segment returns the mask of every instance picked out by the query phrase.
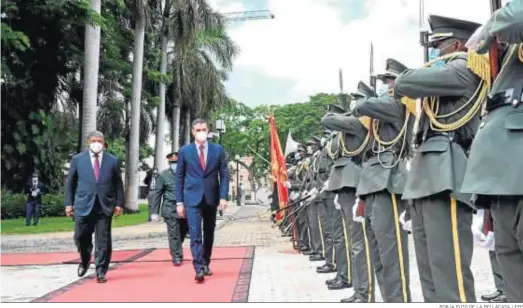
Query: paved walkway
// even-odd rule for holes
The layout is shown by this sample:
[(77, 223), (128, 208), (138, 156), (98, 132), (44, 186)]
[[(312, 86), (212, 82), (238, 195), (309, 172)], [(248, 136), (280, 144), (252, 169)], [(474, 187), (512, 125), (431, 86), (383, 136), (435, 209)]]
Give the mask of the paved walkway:
[[(288, 238), (281, 237), (278, 229), (272, 228), (267, 218), (268, 211), (258, 206), (242, 206), (217, 232), (215, 246), (233, 246), (256, 245), (252, 279), (249, 294), (249, 302), (338, 302), (342, 298), (352, 295), (352, 289), (330, 291), (326, 288), (325, 280), (333, 278), (334, 274), (316, 274), (315, 267), (321, 264), (317, 262), (309, 262), (307, 257), (294, 253), (291, 249), (291, 244)], [(75, 275), (77, 265), (57, 265), (59, 266), (2, 267), (2, 301), (29, 301), (78, 279)], [(474, 253), (472, 266), (475, 277), (476, 291), (479, 300), (480, 295), (493, 291), (494, 285), (489, 262), (488, 251), (478, 247)], [(112, 245), (115, 249), (148, 248), (163, 248), (168, 246), (165, 237), (157, 237), (145, 239), (117, 241)], [(420, 285), (413, 246), (410, 241), (411, 290), (413, 301), (421, 302), (422, 298)], [(377, 300), (382, 301), (377, 291)], [(44, 246), (39, 250), (46, 250)]]

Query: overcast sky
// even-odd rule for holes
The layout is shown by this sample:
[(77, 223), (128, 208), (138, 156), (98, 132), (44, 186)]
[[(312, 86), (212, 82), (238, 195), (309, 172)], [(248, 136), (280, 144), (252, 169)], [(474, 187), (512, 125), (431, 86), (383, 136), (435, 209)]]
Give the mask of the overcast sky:
[[(359, 80), (368, 81), (370, 41), (374, 43), (374, 73), (383, 71), (386, 58), (392, 57), (410, 67), (420, 66), (422, 62), (422, 50), (418, 43), (419, 37), (419, 0), (209, 0), (212, 6), (224, 13), (229, 12), (268, 9), (276, 16), (273, 20), (256, 20), (231, 24), (228, 30), (233, 40), (239, 45), (241, 52), (234, 64), (234, 69), (226, 86), (230, 96), (252, 107), (262, 104), (285, 104), (306, 101), (309, 96), (319, 92), (328, 92), (337, 93), (339, 89), (338, 74), (339, 69), (343, 69), (343, 86), (346, 93), (354, 90)], [(430, 14), (441, 15), (484, 23), (491, 13), (488, 0), (425, 0), (425, 23)]]

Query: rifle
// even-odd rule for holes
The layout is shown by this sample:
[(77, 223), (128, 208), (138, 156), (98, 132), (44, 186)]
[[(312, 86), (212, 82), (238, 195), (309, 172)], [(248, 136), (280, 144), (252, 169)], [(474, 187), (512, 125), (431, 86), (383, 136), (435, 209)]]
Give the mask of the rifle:
[[(491, 44), (489, 51), (489, 58), (491, 75), (492, 83), (493, 84), (499, 72), (500, 68), (501, 59), (500, 58), (503, 50), (501, 45), (496, 38)], [(501, 0), (490, 0), (490, 6), (492, 15), (499, 9), (502, 7)]]

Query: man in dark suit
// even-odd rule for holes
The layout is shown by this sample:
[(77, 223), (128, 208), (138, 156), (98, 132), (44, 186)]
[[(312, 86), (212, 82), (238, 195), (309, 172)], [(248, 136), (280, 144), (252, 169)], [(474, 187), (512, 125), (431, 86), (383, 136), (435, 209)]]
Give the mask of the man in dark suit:
[(111, 226), (113, 214), (117, 216), (121, 214), (124, 195), (119, 158), (103, 150), (104, 140), (103, 134), (97, 130), (88, 135), (89, 150), (79, 153), (72, 158), (65, 188), (65, 211), (67, 216), (74, 216), (75, 224), (74, 239), (82, 260), (78, 268), (78, 277), (84, 276), (90, 265), (91, 252), (93, 248), (92, 239), (93, 231), (96, 238), (95, 259), (97, 280), (101, 284), (107, 281), (105, 277), (110, 263), (112, 249)]
[[(192, 132), (196, 142), (185, 146), (179, 150), (176, 178), (176, 189), (177, 211), (180, 217), (187, 217), (191, 242), (190, 246), (193, 259), (193, 265), (196, 272), (195, 281), (203, 282), (205, 276), (213, 275), (209, 267), (212, 251), (217, 210), (223, 211), (227, 208), (228, 188), (228, 169), (225, 151), (222, 146), (207, 141), (208, 129), (206, 120), (196, 119), (192, 124)], [(203, 221), (203, 248), (202, 245), (202, 219)]]

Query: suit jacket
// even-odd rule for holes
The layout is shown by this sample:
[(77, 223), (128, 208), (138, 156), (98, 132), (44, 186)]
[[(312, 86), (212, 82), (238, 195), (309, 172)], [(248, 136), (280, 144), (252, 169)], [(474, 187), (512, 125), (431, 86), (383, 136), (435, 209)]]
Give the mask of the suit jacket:
[(228, 183), (229, 179), (227, 162), (225, 152), (222, 146), (208, 142), (208, 148), (206, 166), (204, 171), (200, 164), (198, 152), (194, 142), (181, 148), (178, 155), (178, 159), (176, 177), (176, 202), (183, 202), (186, 207), (196, 207), (203, 201), (212, 206), (217, 206), (220, 199), (228, 200)]
[(80, 217), (89, 215), (98, 197), (103, 212), (107, 215), (112, 215), (115, 205), (122, 206), (124, 202), (124, 194), (123, 185), (120, 168), (120, 161), (116, 156), (104, 151), (100, 168), (100, 176), (97, 182), (95, 178), (90, 156), (88, 150), (74, 156), (71, 161), (69, 173), (67, 177), (65, 189), (65, 206), (74, 205), (74, 215)]

